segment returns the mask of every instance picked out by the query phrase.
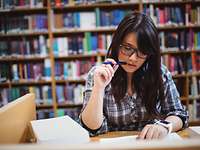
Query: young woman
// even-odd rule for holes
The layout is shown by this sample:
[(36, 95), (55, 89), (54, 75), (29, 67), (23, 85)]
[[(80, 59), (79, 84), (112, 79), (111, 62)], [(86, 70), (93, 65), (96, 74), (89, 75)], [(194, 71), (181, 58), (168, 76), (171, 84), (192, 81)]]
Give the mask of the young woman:
[(179, 130), (188, 126), (188, 114), (181, 104), (179, 94), (173, 81), (170, 73), (165, 66), (161, 64), (161, 59), (158, 32), (151, 18), (142, 13), (134, 12), (127, 16), (122, 20), (114, 34), (112, 42), (108, 51), (107, 58), (102, 65), (93, 67), (88, 74), (88, 77), (86, 83), (86, 88), (84, 92), (84, 102), (82, 112), (80, 116), (80, 123), (89, 131), (91, 135), (95, 135), (109, 131), (130, 130), (137, 130), (141, 131), (137, 138), (144, 139), (156, 139), (165, 137), (168, 133)]

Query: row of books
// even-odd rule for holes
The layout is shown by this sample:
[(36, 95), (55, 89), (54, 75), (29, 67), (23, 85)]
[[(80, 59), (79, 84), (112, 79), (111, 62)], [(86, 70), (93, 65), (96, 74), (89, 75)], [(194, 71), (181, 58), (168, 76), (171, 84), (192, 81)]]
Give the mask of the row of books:
[(200, 32), (190, 29), (189, 31), (183, 31), (169, 32), (161, 32), (159, 33), (160, 43), (160, 47), (162, 51), (168, 51), (173, 50), (171, 51), (179, 50), (183, 50), (183, 51), (187, 50), (191, 51), (192, 50), (200, 50)]
[[(58, 37), (54, 39), (53, 44), (53, 50), (54, 56), (64, 56), (80, 54), (93, 54), (98, 52), (102, 53), (106, 53), (111, 43), (112, 38), (112, 34), (102, 34), (87, 32), (85, 32), (84, 35), (71, 36), (67, 37)], [(9, 41), (0, 41), (0, 56), (11, 56), (9, 57), (26, 56), (32, 57), (37, 56), (48, 56), (48, 39), (41, 35), (37, 38), (29, 39), (24, 38), (20, 40)], [(188, 50), (200, 50), (200, 32), (191, 29), (188, 31), (181, 31), (172, 32), (174, 31), (168, 32), (159, 32), (160, 43), (160, 47), (162, 51), (168, 51), (173, 50), (171, 51)]]
[(52, 93), (51, 86), (44, 85), (44, 86), (29, 86), (24, 86), (8, 88), (4, 88), (0, 90), (0, 103), (2, 106), (28, 93), (34, 93), (36, 97), (35, 96), (35, 101), (37, 105), (46, 104), (52, 104)]
[(41, 105), (52, 105), (53, 103), (52, 94), (52, 90), (51, 86), (45, 85), (43, 86), (31, 86), (27, 87), (29, 92), (30, 93), (34, 93), (35, 95), (35, 101), (38, 106)]
[[(80, 84), (76, 85), (77, 84), (67, 84), (65, 85), (56, 85), (56, 94), (57, 104), (81, 104), (83, 103), (83, 99), (82, 94), (84, 90), (84, 86)], [(44, 85), (44, 86), (34, 86), (27, 87), (29, 92), (32, 93), (34, 93), (36, 96), (36, 104), (39, 105), (51, 105), (53, 104), (52, 95), (52, 91), (51, 86)]]
[(47, 15), (45, 14), (34, 14), (32, 15), (24, 15), (12, 16), (8, 17), (0, 16), (0, 33), (4, 34), (17, 33), (30, 33), (38, 31), (41, 31), (46, 32), (47, 30), (48, 23), (47, 19)]
[(150, 6), (144, 5), (143, 13), (144, 11), (144, 13), (149, 15), (152, 18), (154, 22), (157, 26), (172, 25), (183, 25), (184, 23), (184, 18), (183, 13), (184, 15), (184, 10), (181, 9), (181, 7), (170, 7), (158, 8), (160, 7), (153, 8), (156, 6), (152, 5), (148, 5)]
[[(1, 69), (0, 71), (0, 75), (2, 78), (6, 78), (6, 80), (15, 81), (17, 82), (26, 80), (31, 81), (37, 81), (41, 80), (50, 81), (51, 79), (51, 63), (49, 59), (45, 59), (44, 62), (39, 62), (35, 63), (35, 62), (26, 63), (10, 64), (12, 65), (6, 64), (0, 64)], [(57, 61), (56, 60), (54, 69), (55, 75), (55, 79), (58, 80), (65, 80), (69, 79), (70, 80), (85, 79), (85, 77), (87, 73), (92, 66), (97, 65), (102, 61), (100, 60), (96, 60), (92, 56), (92, 58), (85, 60), (67, 61)], [(197, 53), (193, 52), (192, 56), (188, 55), (186, 59), (186, 57), (167, 55), (163, 55), (162, 58), (163, 63), (167, 66), (172, 73), (174, 75), (179, 74), (183, 74), (187, 72), (189, 72), (200, 71), (200, 55)]]
[(0, 89), (0, 107), (1, 107), (14, 100), (22, 96), (23, 95), (27, 94), (28, 93), (29, 93), (28, 89), (26, 87), (22, 87), (18, 88), (19, 87), (15, 87), (11, 88), (6, 88)]
[(42, 0), (0, 0), (0, 10), (11, 9), (26, 8), (41, 8), (47, 5), (46, 4), (45, 2), (47, 1)]
[(197, 100), (193, 100), (188, 106), (189, 118), (190, 121), (196, 121), (200, 119), (200, 110), (199, 112), (200, 108), (200, 99), (195, 99)]
[(181, 58), (177, 56), (178, 57), (173, 56), (165, 55), (163, 57), (162, 55), (162, 60), (163, 64), (165, 64), (173, 76), (174, 75), (179, 74), (183, 74), (187, 71), (186, 70), (183, 66), (183, 62)]
[[(51, 105), (53, 104), (52, 95), (52, 90), (51, 86), (47, 85), (44, 85), (40, 86), (24, 86), (8, 88), (4, 88), (0, 89), (0, 106), (6, 105), (8, 103), (14, 100), (27, 93), (34, 93), (35, 95), (35, 101), (37, 105), (37, 106), (44, 105)], [(76, 85), (77, 84), (68, 84), (64, 85), (57, 85), (56, 88), (56, 94), (57, 104), (82, 104), (83, 102), (83, 96), (84, 86), (80, 84)]]
[[(78, 118), (81, 110), (79, 109), (81, 108), (71, 108), (63, 109), (59, 108), (57, 111), (58, 116), (62, 116), (67, 115), (74, 119), (76, 121), (78, 121)], [(54, 117), (54, 111), (51, 109), (44, 109), (40, 110), (37, 110), (37, 119), (41, 119), (52, 118)]]
[(67, 115), (74, 119), (75, 121), (79, 121), (78, 120), (81, 110), (81, 108), (73, 108), (63, 109), (59, 108), (57, 111), (58, 116), (62, 116)]
[(54, 118), (55, 117), (53, 109), (40, 109), (42, 110), (37, 110), (36, 115), (37, 119), (43, 119), (50, 118)]
[(43, 35), (38, 36), (40, 37), (33, 38), (31, 39), (25, 38), (17, 40), (9, 41), (0, 41), (0, 56), (4, 56), (9, 57), (7, 56), (14, 57), (23, 56), (32, 57), (39, 56), (43, 57), (48, 55), (47, 41)]
[(162, 61), (167, 67), (172, 74), (172, 75), (183, 74), (187, 72), (187, 73), (189, 72), (193, 72), (200, 71), (200, 55), (198, 54), (196, 54), (195, 57), (197, 59), (193, 60), (192, 61), (192, 57), (188, 56), (187, 59), (185, 56), (184, 58), (180, 56), (164, 55), (162, 57)]
[[(45, 59), (44, 62), (39, 62), (35, 63), (35, 62), (26, 63), (10, 64), (12, 65), (6, 64), (0, 64), (1, 69), (0, 72), (0, 77), (5, 78), (10, 81), (17, 81), (15, 82), (22, 81), (40, 81), (38, 80), (44, 81), (42, 80), (49, 81), (51, 78), (51, 63), (49, 59)], [(55, 66), (54, 70), (55, 74), (55, 79), (58, 80), (67, 80), (65, 79), (71, 80), (84, 79), (86, 75), (90, 68), (100, 62), (96, 61), (93, 57), (88, 60), (82, 60), (70, 61), (66, 62), (62, 61), (55, 62)]]
[(92, 58), (88, 60), (80, 60), (64, 62), (65, 61), (59, 61), (55, 62), (55, 79), (58, 80), (64, 80), (68, 79), (70, 80), (85, 79), (86, 74), (87, 74), (91, 67), (95, 65), (96, 63), (94, 59), (95, 58)]
[(44, 63), (40, 62), (35, 63), (35, 62), (26, 63), (12, 64), (11, 65), (3, 63), (4, 64), (0, 64), (0, 69), (1, 67), (0, 73), (0, 77), (4, 77), (8, 80), (12, 81), (16, 81), (23, 80), (23, 79), (32, 81), (33, 80), (37, 81), (38, 80), (50, 80), (51, 78), (51, 64), (50, 59), (46, 59), (45, 58)]
[(110, 45), (111, 44), (112, 36), (111, 34), (100, 34), (88, 32), (86, 32), (85, 31), (84, 36), (79, 35), (77, 36), (67, 37), (63, 37), (55, 38), (53, 43), (53, 47), (54, 55), (57, 56), (65, 56), (79, 54), (93, 54), (98, 52), (102, 53), (106, 53), (106, 52)]
[(138, 0), (99, 0), (101, 1), (97, 0), (51, 0), (51, 4), (54, 8), (55, 6), (57, 7), (61, 7), (70, 5), (74, 5), (89, 4), (94, 4), (105, 3), (109, 3), (107, 4), (112, 3), (130, 3), (132, 2), (137, 3), (140, 1)]
[(181, 7), (161, 7), (155, 6), (152, 4), (148, 5), (144, 5), (144, 7), (143, 12), (151, 17), (156, 25), (158, 26), (175, 25), (173, 26), (184, 25), (200, 25), (200, 7), (198, 6), (194, 8), (192, 8), (191, 4), (186, 4), (185, 8), (184, 9)]
[(200, 96), (199, 94), (200, 92), (200, 78), (195, 76), (194, 76), (190, 78), (189, 81), (189, 97), (195, 97)]
[(82, 104), (83, 102), (83, 96), (84, 86), (80, 84), (76, 85), (77, 84), (66, 84), (65, 86), (61, 85), (57, 85), (56, 87), (56, 91), (57, 103), (60, 104)]
[[(57, 13), (53, 15), (55, 22), (54, 20), (54, 25), (55, 29), (66, 28), (73, 28), (88, 29), (95, 28), (101, 26), (117, 26), (127, 13), (131, 11), (129, 10), (123, 10), (119, 9), (111, 10), (101, 10), (98, 8), (96, 8), (95, 11), (76, 12), (61, 13)], [(84, 19), (86, 18), (91, 18), (89, 19)]]

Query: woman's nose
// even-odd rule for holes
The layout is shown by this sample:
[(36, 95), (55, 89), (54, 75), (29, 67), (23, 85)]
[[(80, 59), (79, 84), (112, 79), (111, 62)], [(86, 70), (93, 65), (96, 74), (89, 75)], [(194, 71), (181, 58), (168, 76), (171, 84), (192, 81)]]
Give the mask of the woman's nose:
[(138, 60), (138, 57), (136, 53), (133, 53), (130, 57), (129, 55), (129, 60), (131, 61), (135, 61), (134, 62)]

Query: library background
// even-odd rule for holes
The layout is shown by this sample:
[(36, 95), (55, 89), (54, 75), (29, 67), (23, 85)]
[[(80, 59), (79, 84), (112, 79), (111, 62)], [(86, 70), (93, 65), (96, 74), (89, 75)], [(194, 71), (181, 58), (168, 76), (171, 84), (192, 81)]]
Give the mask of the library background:
[(190, 125), (200, 125), (200, 0), (100, 0), (0, 0), (0, 107), (17, 98), (27, 93), (31, 92), (36, 94), (37, 119), (68, 115), (77, 120), (82, 106), (82, 92), (84, 88), (85, 80), (88, 70), (94, 65), (100, 64), (105, 58), (107, 49), (111, 41), (112, 35), (122, 18), (128, 13), (135, 10), (149, 14), (158, 27), (162, 53), (162, 61), (169, 69), (180, 93), (182, 103), (187, 107), (190, 117)]

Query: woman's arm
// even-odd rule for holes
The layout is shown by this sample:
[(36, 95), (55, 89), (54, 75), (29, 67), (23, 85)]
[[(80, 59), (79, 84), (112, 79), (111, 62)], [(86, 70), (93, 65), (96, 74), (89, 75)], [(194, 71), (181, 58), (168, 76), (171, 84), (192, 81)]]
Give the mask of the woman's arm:
[[(102, 124), (104, 118), (103, 115), (103, 103), (104, 91), (105, 87), (109, 84), (114, 74), (118, 67), (119, 66), (114, 66), (114, 68), (109, 64), (103, 64), (100, 66), (96, 67), (95, 71), (94, 72), (94, 85), (92, 88), (92, 90), (91, 95), (87, 104), (81, 114), (81, 118), (84, 124), (90, 129), (94, 130), (100, 128)], [(112, 59), (108, 59), (105, 61), (113, 62), (111, 63), (116, 64), (116, 62)]]
[(81, 118), (84, 124), (89, 128), (93, 130), (100, 128), (101, 125), (103, 121), (103, 97), (104, 93), (103, 89), (98, 89), (98, 87), (93, 87), (90, 99), (89, 100), (87, 105), (81, 114)]
[[(174, 82), (170, 73), (165, 66), (162, 66), (163, 75), (165, 91), (165, 99), (164, 103), (161, 104), (161, 108), (160, 112), (162, 116), (163, 115), (168, 116), (164, 119), (167, 121), (172, 123), (172, 132), (178, 131), (179, 130), (188, 126), (188, 114), (184, 107), (183, 107), (181, 103), (179, 94)], [(139, 138), (144, 139), (150, 139), (161, 138), (167, 135), (168, 133), (168, 129), (163, 126), (159, 124), (150, 124), (145, 126), (139, 136)]]

